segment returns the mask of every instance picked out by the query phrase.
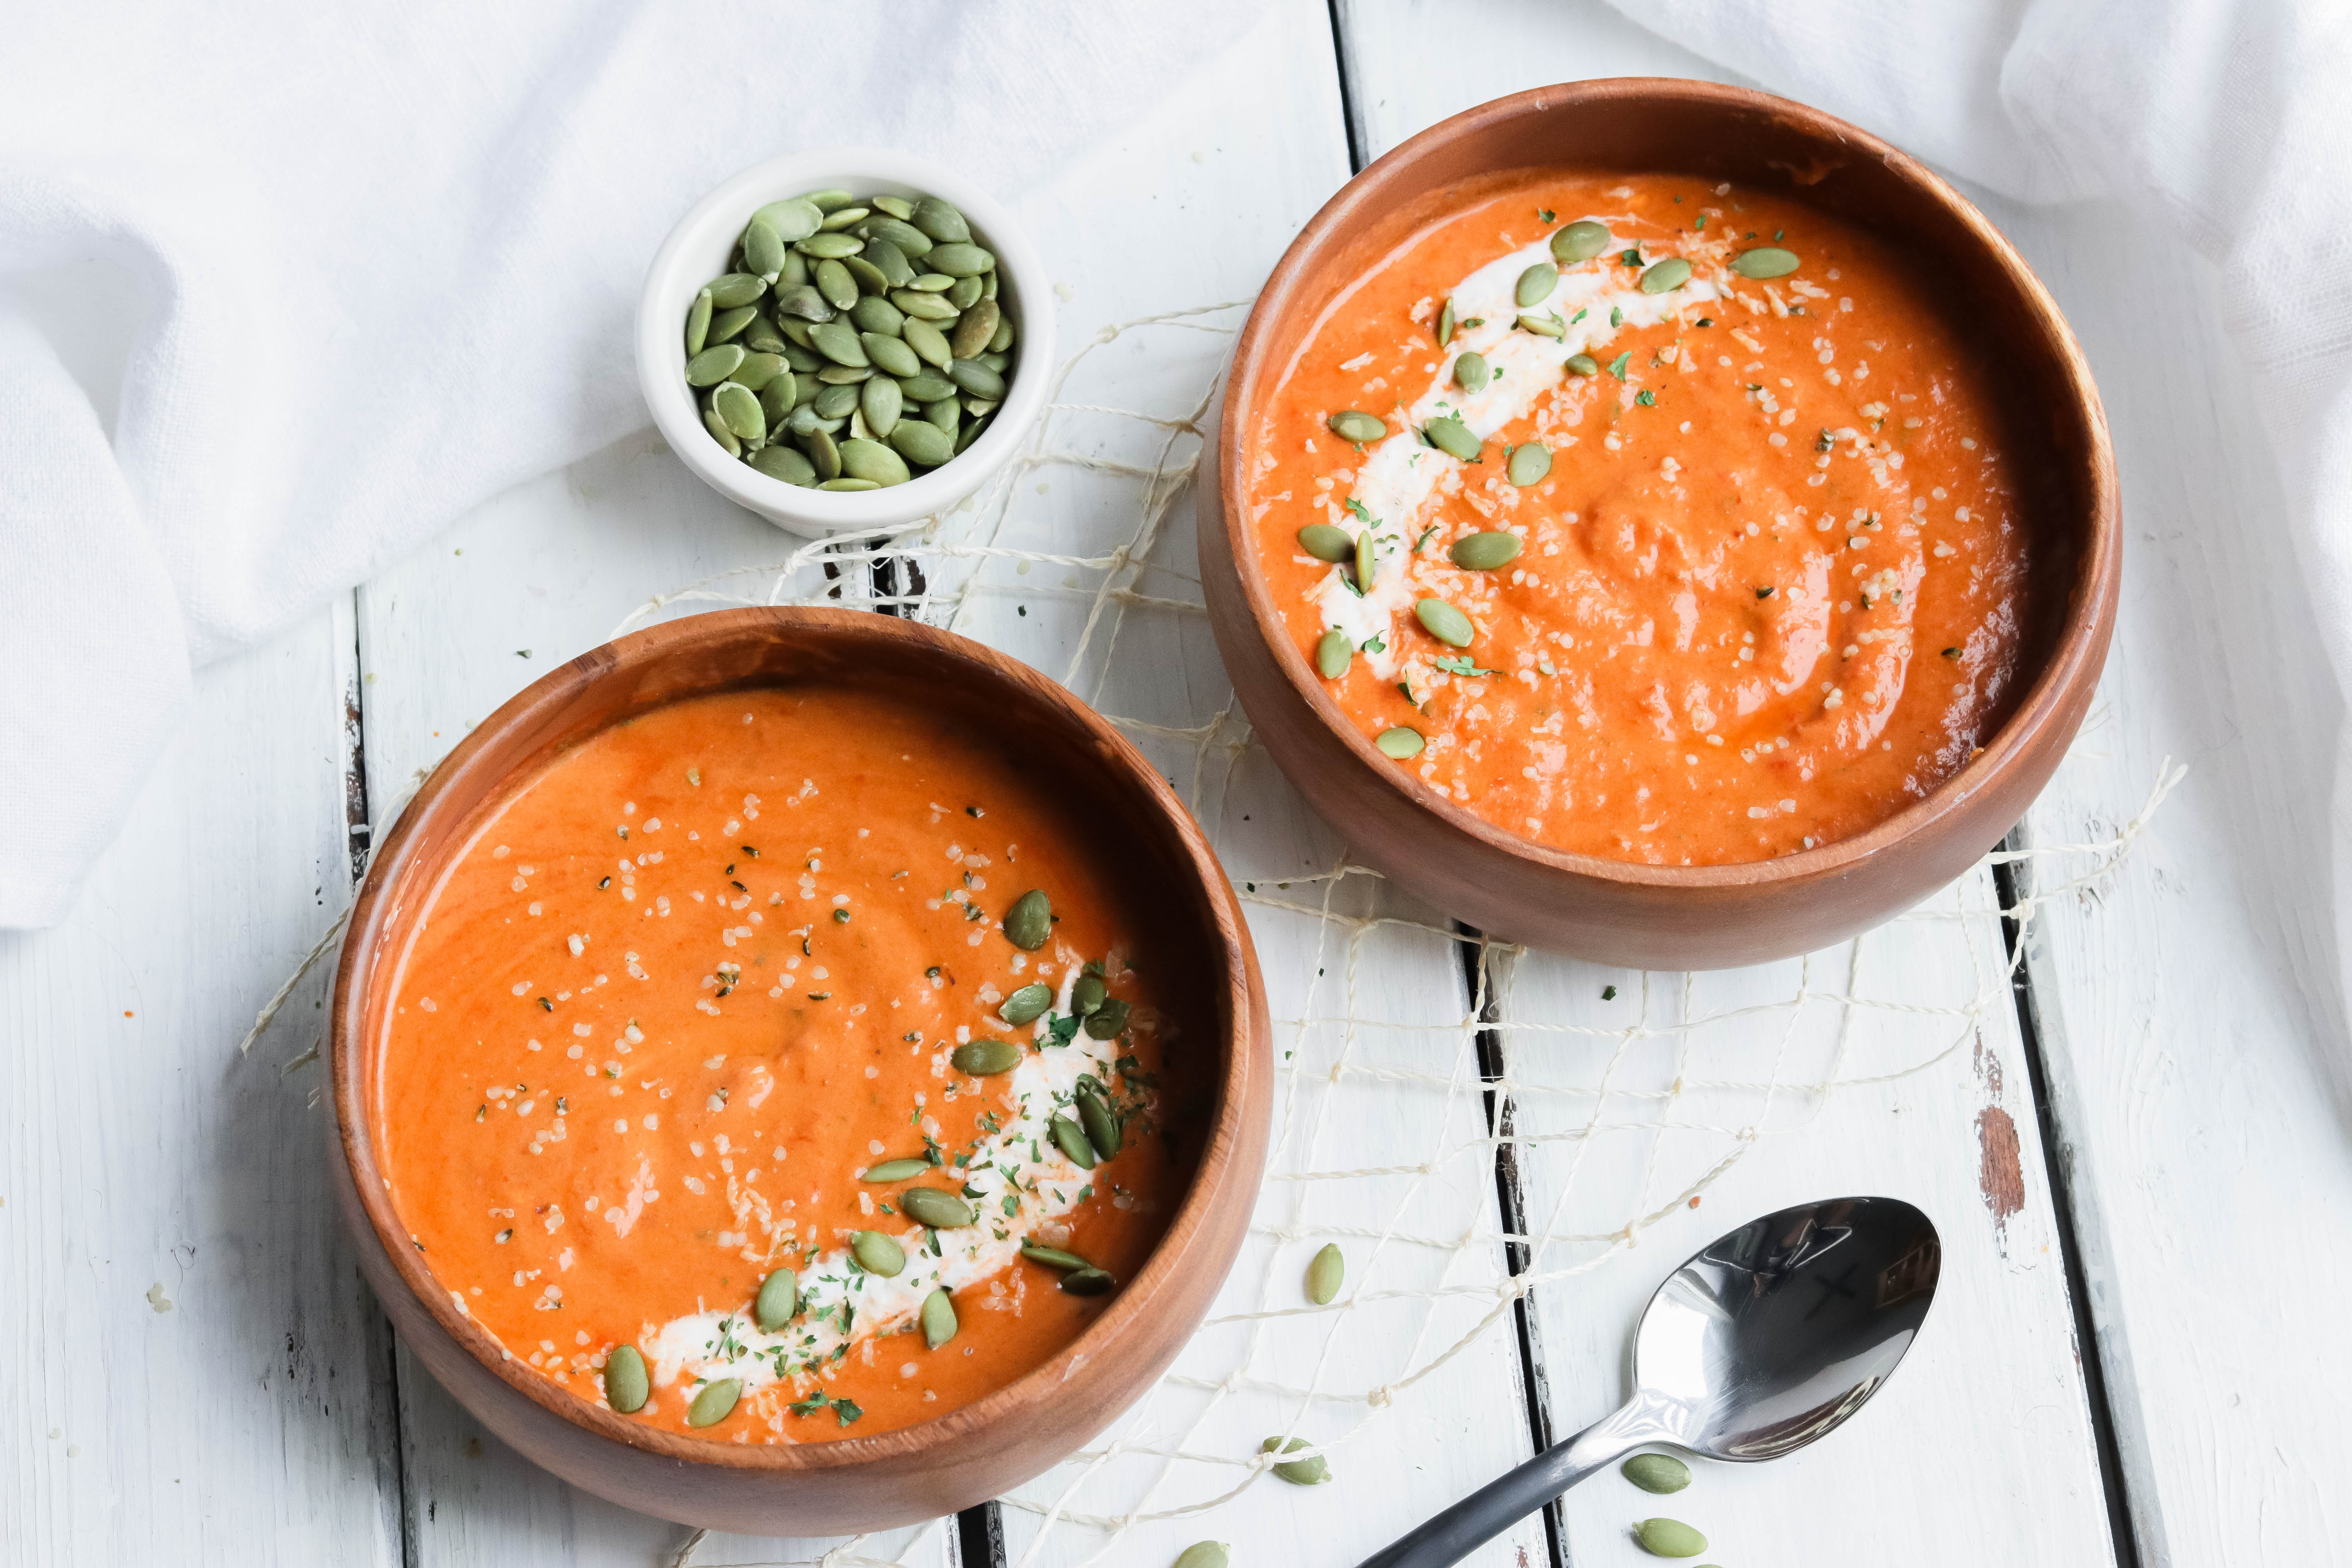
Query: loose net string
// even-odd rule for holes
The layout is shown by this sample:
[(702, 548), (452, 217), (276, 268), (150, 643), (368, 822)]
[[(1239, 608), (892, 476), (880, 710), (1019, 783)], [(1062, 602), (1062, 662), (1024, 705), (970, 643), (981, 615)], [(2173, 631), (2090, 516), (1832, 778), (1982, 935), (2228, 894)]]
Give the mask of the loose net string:
[[(1272, 1478), (1264, 1438), (1304, 1439), (1284, 1461), (1324, 1455), (1336, 1479), (1380, 1468), (1380, 1432), (1402, 1402), (1474, 1396), (1487, 1416), (1513, 1395), (1513, 1305), (1623, 1262), (1650, 1228), (1692, 1208), (1762, 1140), (1805, 1135), (1834, 1099), (1948, 1067), (2011, 1001), (1993, 867), (2032, 860), (2038, 873), (2009, 915), (2095, 889), (2111, 874), (2182, 772), (2166, 764), (2143, 806), (2107, 841), (1998, 852), (1923, 905), (1850, 943), (1780, 963), (1713, 973), (1640, 973), (1525, 952), (1460, 928), (1350, 859), (1344, 838), (1307, 811), (1256, 744), (1219, 670), (1199, 594), (1186, 493), (1242, 300), (1108, 326), (1054, 371), (1048, 409), (1022, 454), (971, 502), (900, 532), (809, 542), (772, 564), (732, 571), (646, 600), (614, 629), (714, 605), (830, 605), (884, 610), (976, 637), (1056, 676), (1122, 729), (1185, 795), (1242, 892), (1270, 989), (1278, 1072), (1269, 1173), (1241, 1258), (1209, 1320), (1162, 1381), (1102, 1439), (1001, 1501), (1015, 1568), (1170, 1560), (1190, 1541), (1217, 1534), (1219, 1508)], [(946, 1523), (805, 1548), (831, 1568), (939, 1562)], [(665, 1560), (675, 1568), (751, 1568), (764, 1543), (693, 1532)], [(1333, 1241), (1345, 1252), (1346, 1285), (1328, 1307), (1312, 1304), (1302, 1287), (1307, 1259)], [(1515, 1176), (1520, 1218), (1507, 1225), (1497, 1196), (1497, 1161)], [(1158, 413), (1122, 405), (1164, 398), (1171, 385), (1193, 390)], [(1710, 1215), (1695, 1246), (1738, 1216)], [(1637, 1264), (1645, 1288), (1664, 1262)]]

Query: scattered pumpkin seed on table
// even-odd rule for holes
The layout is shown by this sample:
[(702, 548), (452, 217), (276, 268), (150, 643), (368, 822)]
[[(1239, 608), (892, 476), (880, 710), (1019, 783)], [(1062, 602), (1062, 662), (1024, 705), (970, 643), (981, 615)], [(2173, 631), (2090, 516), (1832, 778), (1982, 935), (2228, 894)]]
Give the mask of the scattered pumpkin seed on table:
[(1212, 1541), (1202, 1541), (1185, 1549), (1176, 1559), (1171, 1568), (1228, 1568), (1231, 1550), (1227, 1544)]
[(1655, 1453), (1641, 1453), (1629, 1458), (1621, 1465), (1621, 1472), (1628, 1481), (1643, 1490), (1654, 1494), (1669, 1494), (1679, 1491), (1690, 1484), (1691, 1473), (1687, 1465), (1671, 1456)]
[(1693, 1527), (1673, 1519), (1653, 1518), (1639, 1521), (1633, 1527), (1635, 1539), (1644, 1551), (1655, 1556), (1673, 1557), (1692, 1557), (1706, 1550), (1706, 1538)]
[[(950, 463), (982, 434), (1004, 400), (1016, 371), (1018, 331), (1001, 298), (997, 255), (973, 237), (967, 219), (950, 204), (932, 195), (857, 197), (843, 191), (820, 191), (766, 204), (750, 215), (723, 273), (698, 289), (685, 318), (686, 376), (713, 441), (763, 476), (803, 488), (862, 490), (892, 487)], [(1386, 426), (1360, 414), (1378, 438)]]
[(1319, 1249), (1310, 1262), (1305, 1276), (1306, 1291), (1310, 1301), (1318, 1306), (1328, 1305), (1337, 1295), (1344, 1278), (1345, 1266), (1343, 1254), (1337, 1243), (1331, 1243)]
[[(1319, 1453), (1306, 1459), (1292, 1460), (1274, 1465), (1271, 1469), (1276, 1477), (1294, 1485), (1307, 1486), (1326, 1483), (1331, 1479), (1326, 1458)], [(1269, 1437), (1261, 1444), (1260, 1453), (1288, 1453), (1314, 1447), (1304, 1438), (1294, 1436), (1286, 1443), (1281, 1437)]]

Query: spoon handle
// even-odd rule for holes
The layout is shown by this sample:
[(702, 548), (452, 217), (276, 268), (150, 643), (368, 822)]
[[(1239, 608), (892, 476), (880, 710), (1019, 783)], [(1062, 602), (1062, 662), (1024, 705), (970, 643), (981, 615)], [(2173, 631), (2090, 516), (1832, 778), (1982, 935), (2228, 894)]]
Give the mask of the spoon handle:
[(1433, 1517), (1363, 1562), (1360, 1568), (1447, 1568), (1528, 1513), (1633, 1449), (1663, 1437), (1665, 1434), (1642, 1408), (1638, 1399), (1541, 1453)]

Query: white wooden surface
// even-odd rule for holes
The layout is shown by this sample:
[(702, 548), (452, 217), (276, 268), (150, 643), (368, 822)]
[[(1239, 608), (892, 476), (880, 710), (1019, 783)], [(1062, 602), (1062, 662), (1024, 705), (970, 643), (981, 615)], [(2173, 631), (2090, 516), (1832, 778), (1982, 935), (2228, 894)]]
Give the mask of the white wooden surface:
[[(293, 634), (201, 675), (197, 710), (66, 927), (0, 940), (0, 1563), (654, 1563), (681, 1532), (583, 1498), (523, 1466), (397, 1355), (332, 1224), (311, 1066), (280, 1072), (312, 1044), (323, 977), (313, 977), (249, 1059), (233, 1050), (252, 1014), (347, 899), (345, 703), (363, 701), (368, 793), (378, 820), (459, 733), (551, 662), (596, 643), (645, 594), (783, 553), (780, 535), (713, 500), (647, 434), (501, 499)], [(1986, 203), (2057, 292), (2097, 367), (2116, 430), (2132, 527), (2122, 626), (2101, 709), (2030, 826), (2044, 845), (2109, 837), (2169, 754), (2193, 772), (2113, 882), (2045, 912), (2032, 958), (2051, 1082), (2141, 1562), (2327, 1562), (2347, 1532), (2352, 1361), (2337, 1346), (2352, 1184), (2325, 843), (2339, 706), (2327, 687), (2295, 567), (2263, 515), (2278, 504), (2260, 432), (2242, 411), (2205, 279), (2158, 237), (2119, 233), (2113, 216), (2025, 213)], [(1554, 1423), (1570, 1430), (1615, 1398), (1637, 1302), (1682, 1252), (1753, 1211), (1834, 1189), (1891, 1191), (1922, 1203), (1946, 1234), (1947, 1291), (1912, 1362), (1855, 1427), (1800, 1459), (1701, 1480), (1665, 1509), (1707, 1528), (1722, 1562), (2098, 1563), (2107, 1540), (2029, 1083), (2011, 1013), (1990, 1008), (1956, 1054), (1892, 1084), (1781, 1104), (1700, 1203), (1535, 1297)], [(1082, 169), (1021, 201), (1042, 251), (1066, 258), (1065, 342), (1136, 314), (1244, 296), (1347, 167), (1331, 17), (1311, 0), (1293, 0)], [(1129, 1436), (1226, 1452), (1263, 1427), (1333, 1440), (1334, 1485), (1306, 1493), (1264, 1479), (1209, 1518), (1143, 1525), (1108, 1555), (1147, 1566), (1202, 1534), (1244, 1543), (1242, 1561), (1344, 1562), (1528, 1451), (1519, 1368), (1507, 1321), (1383, 1409), (1244, 1388), (1195, 1431), (1182, 1386), (1137, 1416)], [(1386, 1), (1338, 7), (1359, 144), (1372, 154), (1441, 115), (1517, 87), (1587, 75), (1710, 72), (1589, 0), (1484, 0), (1479, 8)], [(1463, 988), (1441, 940), (1402, 925), (1366, 935), (1358, 1003), (1429, 1025), (1416, 1033), (1305, 1028), (1286, 1154), (1304, 1169), (1402, 1163), (1478, 1138), (1475, 1095), (1415, 1088), (1341, 1101), (1330, 1068), (1461, 1073)], [(1429, 1182), (1276, 1191), (1194, 1365), (1230, 1364), (1218, 1341), (1261, 1333), (1251, 1373), (1280, 1387), (1308, 1382), (1313, 1323), (1253, 1323), (1328, 1230), (1494, 1231), (1494, 1194), (1445, 1161)], [(1551, 1140), (1525, 1150), (1527, 1199), (1538, 1228), (1660, 1206), (1716, 1138), (1757, 1114), (1738, 1093), (1690, 1097), (1697, 1130)], [(1964, 997), (1999, 933), (1979, 913), (1906, 921), (1868, 937), (1854, 969), (1879, 995)], [(1164, 724), (1192, 723), (1223, 700), (1204, 629), (1164, 615), (1124, 630), (1147, 653), (1092, 698)], [(1545, 959), (1512, 969), (1508, 1020), (1622, 1027), (1629, 1005), (1668, 1021), (1685, 1002), (1677, 980), (1613, 976)], [(1238, 874), (1315, 863), (1336, 849), (1257, 758), (1217, 794), (1214, 827)], [(1318, 1387), (1343, 1394), (1457, 1338), (1468, 1297), (1351, 1320)], [(1655, 1086), (1673, 1060), (1556, 1034), (1512, 1034), (1511, 1070), (1551, 1085)], [(1350, 1240), (1351, 1279), (1488, 1289), (1501, 1270), (1492, 1247), (1452, 1258)], [(1325, 1016), (1338, 992), (1307, 992), (1315, 922), (1262, 906), (1253, 913), (1282, 1016)], [(1635, 1562), (1622, 1525), (1661, 1506), (1601, 1478), (1569, 1504), (1566, 1542), (1578, 1563)], [(1059, 478), (1016, 507), (1007, 542), (1038, 546), (1108, 494)], [(1005, 1510), (1013, 1561), (1078, 1563), (1103, 1539)], [(2014, 1125), (2022, 1207), (1996, 1216), (1984, 1191), (1986, 1110)], [(1845, 1071), (1911, 1066), (1940, 1039), (1873, 1016)], [(952, 1531), (932, 1529), (860, 1542), (854, 1555), (947, 1568)], [(824, 1543), (711, 1541), (697, 1563), (807, 1561)], [(1571, 1133), (1595, 1100), (1528, 1095), (1522, 1133)], [(1696, 1005), (1790, 993), (1786, 970), (1708, 982)], [(1755, 1043), (1700, 1037), (1688, 1050), (1726, 1079)], [(1037, 596), (1003, 636), (1074, 636)], [(1781, 1063), (1793, 1082), (1828, 1048), (1809, 1023)], [(1545, 1537), (1532, 1523), (1487, 1555), (1540, 1563)], [(1140, 337), (1106, 350), (1125, 375), (1159, 350)], [(1150, 1510), (1213, 1468), (1186, 1460)], [(1511, 49), (1441, 47), (1468, 28)], [(1846, 958), (1832, 954), (1813, 983), (1842, 989)], [(1013, 600), (975, 602), (983, 636)]]

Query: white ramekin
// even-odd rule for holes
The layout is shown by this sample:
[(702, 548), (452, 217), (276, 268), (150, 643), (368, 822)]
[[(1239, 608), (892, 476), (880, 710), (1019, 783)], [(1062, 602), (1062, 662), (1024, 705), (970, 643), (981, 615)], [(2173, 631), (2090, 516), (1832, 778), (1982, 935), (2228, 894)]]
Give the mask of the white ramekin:
[[(811, 537), (897, 527), (944, 510), (980, 488), (1009, 461), (1042, 411), (1054, 363), (1054, 323), (1046, 279), (1034, 250), (1002, 205), (965, 177), (944, 166), (895, 150), (835, 147), (783, 155), (739, 173), (696, 203), (666, 238), (649, 267), (635, 325), (641, 389), (658, 428), (686, 467), (719, 492), (786, 531)], [(684, 377), (685, 319), (699, 288), (727, 270), (733, 245), (754, 210), (767, 203), (831, 187), (859, 195), (936, 195), (961, 210), (979, 242), (998, 258), (999, 303), (1015, 324), (1014, 367), (1004, 400), (982, 437), (951, 461), (905, 484), (867, 491), (835, 492), (788, 485), (728, 456), (704, 427), (697, 402)]]

